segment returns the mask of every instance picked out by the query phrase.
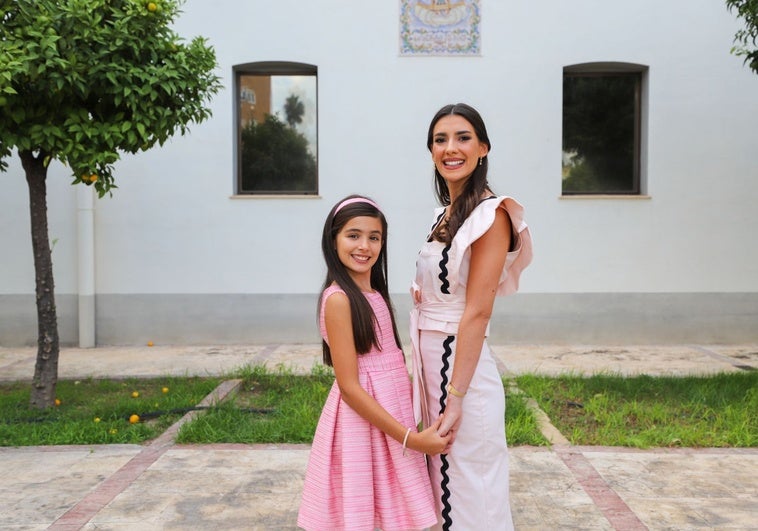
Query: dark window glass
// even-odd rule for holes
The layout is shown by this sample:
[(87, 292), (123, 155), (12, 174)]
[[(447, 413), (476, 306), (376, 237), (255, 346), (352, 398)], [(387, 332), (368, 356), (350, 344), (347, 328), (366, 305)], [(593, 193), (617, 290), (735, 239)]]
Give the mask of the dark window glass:
[(315, 66), (292, 63), (254, 63), (235, 67), (237, 123), (237, 194), (318, 194), (317, 161), (317, 79)]
[(640, 194), (640, 108), (641, 72), (599, 73), (565, 72), (563, 83), (563, 116), (562, 191), (564, 195), (577, 194)]

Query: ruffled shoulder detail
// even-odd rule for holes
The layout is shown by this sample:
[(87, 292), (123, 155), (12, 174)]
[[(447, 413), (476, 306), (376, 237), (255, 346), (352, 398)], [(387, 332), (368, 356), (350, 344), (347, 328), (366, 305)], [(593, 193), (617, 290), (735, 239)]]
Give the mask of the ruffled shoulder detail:
[(520, 274), (528, 266), (532, 259), (532, 242), (529, 230), (524, 218), (524, 207), (513, 198), (508, 196), (500, 196), (483, 200), (471, 213), (461, 226), (456, 234), (447, 251), (447, 281), (449, 285), (448, 289), (451, 294), (457, 289), (460, 276), (467, 277), (468, 269), (461, 271), (464, 258), (470, 251), (472, 243), (485, 234), (494, 222), (496, 209), (501, 208), (509, 215), (514, 233), (513, 250), (508, 253), (496, 294), (502, 296), (514, 293), (518, 290)]

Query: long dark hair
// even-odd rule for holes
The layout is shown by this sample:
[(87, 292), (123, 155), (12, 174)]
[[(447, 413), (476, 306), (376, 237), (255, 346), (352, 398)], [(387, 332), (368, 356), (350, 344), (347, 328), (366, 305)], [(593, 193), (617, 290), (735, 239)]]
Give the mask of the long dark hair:
[[(322, 237), (322, 250), (327, 268), (327, 273), (322, 289), (322, 294), (319, 298), (317, 311), (320, 317), (323, 295), (323, 291), (335, 282), (345, 292), (350, 303), (353, 336), (356, 350), (360, 355), (370, 351), (372, 346), (381, 347), (375, 332), (376, 317), (368, 301), (350, 275), (347, 269), (340, 260), (336, 248), (335, 238), (350, 219), (360, 216), (372, 217), (380, 220), (382, 228), (382, 244), (380, 253), (376, 262), (372, 267), (370, 276), (371, 288), (380, 293), (388, 306), (394, 335), (398, 348), (401, 344), (395, 320), (394, 311), (389, 295), (387, 279), (387, 222), (385, 216), (370, 199), (359, 195), (350, 195), (339, 202), (332, 208), (325, 221)], [(322, 341), (323, 360), (326, 365), (332, 366), (331, 351), (326, 341)], [(343, 205), (344, 202), (351, 199), (363, 199), (358, 201)]]
[[(482, 159), (481, 165), (477, 165), (465, 185), (461, 196), (457, 198), (452, 207), (445, 231), (440, 232), (440, 236), (446, 243), (450, 243), (460, 227), (480, 201), (486, 189), (492, 191), (487, 179), (488, 167), (488, 155)], [(471, 124), (478, 140), (488, 146), (488, 154), (492, 148), (483, 119), (477, 110), (463, 102), (444, 106), (436, 113), (431, 122), (428, 131), (427, 148), (432, 151), (434, 127), (441, 118), (451, 115), (461, 116)], [(444, 206), (451, 205), (451, 200), (449, 190), (446, 182), (435, 166), (435, 190), (438, 201)]]

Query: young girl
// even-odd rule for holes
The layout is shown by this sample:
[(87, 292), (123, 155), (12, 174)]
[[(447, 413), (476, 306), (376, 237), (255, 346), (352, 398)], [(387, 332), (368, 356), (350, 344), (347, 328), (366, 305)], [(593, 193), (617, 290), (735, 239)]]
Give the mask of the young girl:
[(325, 404), (315, 434), (307, 470), (297, 525), (308, 530), (402, 530), (426, 528), (436, 523), (437, 519), (424, 454), (434, 455), (444, 450), (451, 438), (437, 435), (440, 420), (422, 432), (417, 432), (413, 416), (410, 379), (401, 348), (387, 286), (386, 219), (374, 201), (360, 196), (349, 196), (334, 207), (326, 219), (322, 239), (322, 250), (328, 269), (319, 303), (319, 322), (323, 343), (324, 363), (333, 367), (336, 379)]

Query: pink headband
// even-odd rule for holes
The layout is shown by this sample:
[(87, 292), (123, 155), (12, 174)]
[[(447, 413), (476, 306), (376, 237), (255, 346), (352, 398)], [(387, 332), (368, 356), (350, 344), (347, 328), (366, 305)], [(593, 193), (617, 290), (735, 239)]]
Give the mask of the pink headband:
[(376, 203), (369, 199), (361, 197), (357, 197), (351, 198), (345, 200), (338, 205), (334, 213), (335, 215), (344, 207), (351, 204), (361, 202), (366, 203), (374, 207), (381, 212), (380, 207)]

